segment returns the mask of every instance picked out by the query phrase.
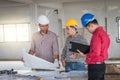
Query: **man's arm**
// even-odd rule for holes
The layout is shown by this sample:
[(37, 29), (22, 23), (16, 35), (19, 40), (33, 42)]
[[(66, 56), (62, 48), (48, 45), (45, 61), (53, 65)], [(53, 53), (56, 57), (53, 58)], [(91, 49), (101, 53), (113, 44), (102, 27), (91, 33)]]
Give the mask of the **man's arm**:
[(94, 35), (92, 39), (92, 43), (93, 42), (91, 46), (90, 44), (90, 51), (87, 55), (91, 56), (89, 57), (93, 56), (91, 57), (96, 57), (101, 55), (101, 40), (99, 36), (100, 35)]
[(54, 58), (58, 60), (59, 62), (59, 55), (58, 54), (54, 54)]
[[(29, 50), (28, 54), (29, 52), (29, 54), (34, 55), (35, 52), (33, 50)], [(24, 62), (23, 56), (21, 59), (22, 62)]]
[(58, 63), (58, 67), (56, 68), (60, 68), (59, 57), (59, 51), (58, 42), (56, 34), (55, 37), (53, 39), (53, 49), (54, 59), (56, 60), (57, 58)]
[(82, 52), (79, 50), (76, 51), (79, 52), (75, 54), (79, 54), (82, 58), (83, 57), (87, 56)]
[(58, 42), (56, 34), (55, 37), (53, 39), (53, 50), (54, 58), (58, 60), (59, 60), (59, 51)]
[(66, 39), (65, 45), (62, 51), (61, 57), (61, 61), (64, 68), (66, 64), (66, 59), (65, 61), (66, 57), (67, 49), (67, 41)]

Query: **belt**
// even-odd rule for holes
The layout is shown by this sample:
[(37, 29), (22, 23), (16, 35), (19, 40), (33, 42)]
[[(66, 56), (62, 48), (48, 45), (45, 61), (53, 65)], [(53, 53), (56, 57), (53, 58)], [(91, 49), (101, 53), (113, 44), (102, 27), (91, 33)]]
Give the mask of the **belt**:
[(97, 62), (94, 64), (103, 64), (105, 62)]

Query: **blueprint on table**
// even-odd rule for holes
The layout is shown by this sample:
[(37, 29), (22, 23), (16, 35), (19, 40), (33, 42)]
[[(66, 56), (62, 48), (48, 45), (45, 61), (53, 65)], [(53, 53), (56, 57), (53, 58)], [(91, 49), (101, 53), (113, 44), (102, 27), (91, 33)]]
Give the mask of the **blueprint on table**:
[(39, 69), (43, 69), (54, 70), (56, 69), (56, 66), (54, 64), (47, 61), (41, 58), (35, 56), (27, 53), (23, 53), (24, 66), (25, 65), (27, 67)]

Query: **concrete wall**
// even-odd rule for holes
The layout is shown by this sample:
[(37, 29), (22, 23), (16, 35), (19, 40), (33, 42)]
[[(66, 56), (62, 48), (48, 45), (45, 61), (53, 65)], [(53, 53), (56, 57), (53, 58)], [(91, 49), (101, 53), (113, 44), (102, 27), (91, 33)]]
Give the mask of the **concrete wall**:
[(116, 17), (120, 16), (120, 4), (119, 6), (120, 1), (118, 0), (113, 1), (115, 0), (107, 0), (106, 5), (107, 3), (106, 10), (106, 16), (108, 20), (108, 33), (110, 37), (111, 41), (110, 49), (109, 50), (109, 55), (110, 53), (109, 57), (116, 57), (120, 58), (120, 43), (116, 43), (116, 37), (118, 37), (118, 26), (116, 22)]

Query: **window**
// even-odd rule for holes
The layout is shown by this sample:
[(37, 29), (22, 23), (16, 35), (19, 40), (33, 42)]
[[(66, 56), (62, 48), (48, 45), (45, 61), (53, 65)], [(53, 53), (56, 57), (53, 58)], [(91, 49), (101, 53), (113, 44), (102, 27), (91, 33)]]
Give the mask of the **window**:
[(29, 24), (17, 24), (17, 41), (29, 41)]
[(119, 43), (120, 43), (120, 17), (116, 17), (116, 21), (118, 25), (118, 37), (116, 38), (116, 42)]
[(4, 34), (5, 42), (12, 41), (16, 41), (16, 28), (14, 24), (9, 24), (11, 25), (8, 24), (6, 25), (4, 25)]
[(2, 24), (4, 25), (0, 25), (0, 35), (1, 39), (0, 37), (0, 42), (9, 42), (13, 41), (11, 42), (16, 41), (29, 41), (29, 24)]

